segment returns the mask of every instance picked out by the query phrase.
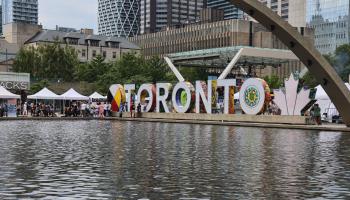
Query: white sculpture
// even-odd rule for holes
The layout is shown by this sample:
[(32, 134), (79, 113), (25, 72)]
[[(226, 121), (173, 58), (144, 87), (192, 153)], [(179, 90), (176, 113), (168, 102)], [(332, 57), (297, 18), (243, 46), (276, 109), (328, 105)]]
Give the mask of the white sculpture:
[(298, 87), (299, 79), (295, 79), (293, 75), (294, 74), (291, 74), (288, 80), (285, 81), (285, 88), (281, 88), (277, 90), (274, 90), (274, 102), (281, 110), (281, 115), (301, 115), (301, 114), (302, 109), (313, 99), (309, 99), (310, 89), (306, 90), (303, 88), (298, 92)]

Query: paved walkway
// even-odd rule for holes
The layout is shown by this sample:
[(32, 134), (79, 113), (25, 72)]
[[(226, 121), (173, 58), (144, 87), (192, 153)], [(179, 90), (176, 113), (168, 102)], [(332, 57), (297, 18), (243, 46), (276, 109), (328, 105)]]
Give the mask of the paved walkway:
[(273, 128), (284, 129), (289, 129), (310, 130), (321, 131), (344, 132), (350, 132), (350, 127), (347, 127), (343, 124), (332, 124), (328, 123), (320, 126), (314, 125), (297, 125), (289, 124), (267, 123), (262, 123), (240, 122), (214, 121), (190, 120), (159, 119), (139, 118), (124, 118), (112, 117), (114, 118), (109, 117), (100, 119), (101, 118), (83, 118), (79, 117), (73, 118), (68, 118), (64, 117), (58, 118), (28, 117), (20, 117), (16, 118), (0, 118), (0, 121), (11, 120), (46, 120), (61, 121), (70, 120), (68, 121), (75, 120), (104, 120), (125, 121), (148, 122), (176, 123), (189, 124), (215, 125), (247, 127)]

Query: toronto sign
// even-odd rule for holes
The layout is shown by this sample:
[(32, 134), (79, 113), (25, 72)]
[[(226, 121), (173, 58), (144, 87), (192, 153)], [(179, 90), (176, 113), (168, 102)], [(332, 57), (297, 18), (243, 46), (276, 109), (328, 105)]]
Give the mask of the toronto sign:
[[(236, 79), (226, 79), (222, 80), (195, 81), (194, 85), (189, 82), (179, 82), (175, 84), (167, 83), (143, 84), (136, 90), (136, 84), (127, 84), (123, 85), (119, 84), (110, 85), (109, 91), (113, 98), (112, 101), (112, 112), (120, 112), (122, 105), (125, 106), (125, 111), (130, 111), (131, 106), (133, 103), (136, 107), (139, 103), (143, 107), (142, 112), (161, 112), (168, 113), (172, 112), (181, 113), (213, 113), (213, 108), (217, 108), (218, 98), (218, 91), (220, 91), (223, 97), (222, 105), (224, 114), (234, 114), (235, 110), (234, 105), (234, 100), (235, 88), (237, 88)], [(270, 90), (269, 86), (264, 80), (257, 78), (251, 78), (244, 81), (243, 85), (240, 87), (239, 96), (240, 103), (242, 110), (245, 114), (256, 115), (261, 113), (271, 101)]]

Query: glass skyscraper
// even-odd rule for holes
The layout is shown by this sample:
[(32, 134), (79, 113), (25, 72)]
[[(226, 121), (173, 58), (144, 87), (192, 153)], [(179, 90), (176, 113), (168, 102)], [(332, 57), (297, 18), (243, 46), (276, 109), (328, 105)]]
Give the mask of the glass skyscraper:
[(243, 11), (240, 10), (231, 4), (229, 0), (207, 0), (207, 6), (208, 8), (212, 8), (224, 10), (224, 19), (241, 19), (245, 16), (244, 15)]
[(38, 0), (2, 0), (2, 25), (15, 22), (20, 22), (32, 24), (38, 24)]
[(139, 8), (140, 10), (140, 0), (98, 0), (98, 31), (100, 35), (110, 36), (125, 37), (133, 37), (139, 33), (140, 15)]
[(337, 47), (343, 44), (349, 44), (349, 17), (350, 5), (349, 0), (307, 0), (307, 26), (313, 28), (315, 31), (315, 47), (323, 54), (334, 53)]

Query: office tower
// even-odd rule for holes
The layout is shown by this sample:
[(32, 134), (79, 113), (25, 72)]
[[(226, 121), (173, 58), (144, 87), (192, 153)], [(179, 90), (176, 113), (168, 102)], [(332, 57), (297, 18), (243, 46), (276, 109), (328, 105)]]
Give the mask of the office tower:
[(349, 44), (350, 40), (349, 39), (349, 15), (350, 5), (349, 0), (307, 0), (307, 26), (313, 28), (315, 31), (315, 47), (323, 54), (334, 53), (337, 47), (344, 44)]
[(161, 30), (166, 27), (180, 26), (184, 24), (194, 23), (199, 21), (199, 14), (200, 10), (204, 8), (204, 4), (203, 0), (141, 0), (140, 11), (141, 25), (140, 34), (157, 32)]
[(140, 15), (139, 14), (139, 4), (140, 0), (98, 0), (98, 34), (107, 36), (128, 37), (136, 36), (139, 32)]
[(1, 0), (0, 3), (0, 37), (2, 34), (2, 9)]
[(2, 0), (2, 25), (7, 24), (15, 22), (16, 23), (38, 24), (38, 0)]
[(224, 19), (242, 19), (244, 15), (243, 11), (240, 10), (231, 4), (229, 0), (207, 0), (207, 6), (208, 8), (212, 8), (224, 10)]
[(288, 21), (289, 13), (289, 0), (258, 0), (260, 1), (265, 5), (270, 8), (284, 19), (287, 21)]

